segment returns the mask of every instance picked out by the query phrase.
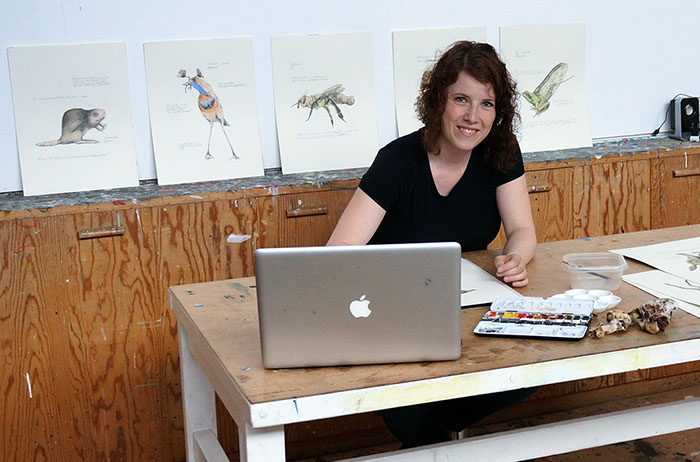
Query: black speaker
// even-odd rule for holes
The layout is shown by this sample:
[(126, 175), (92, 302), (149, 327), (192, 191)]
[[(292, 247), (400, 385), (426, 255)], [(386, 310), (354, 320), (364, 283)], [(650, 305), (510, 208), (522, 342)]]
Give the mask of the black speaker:
[(699, 112), (700, 108), (700, 99), (696, 97), (688, 97), (686, 98), (676, 98), (670, 101), (670, 119), (671, 129), (673, 132), (670, 136), (679, 140), (694, 141), (700, 141), (700, 116)]

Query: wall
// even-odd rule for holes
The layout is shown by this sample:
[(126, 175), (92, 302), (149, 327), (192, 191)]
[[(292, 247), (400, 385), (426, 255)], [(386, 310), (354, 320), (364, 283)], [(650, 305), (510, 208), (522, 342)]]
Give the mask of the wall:
[[(489, 42), (498, 47), (499, 26), (583, 22), (586, 26), (586, 74), (591, 132), (593, 139), (648, 134), (661, 124), (669, 100), (678, 93), (700, 95), (700, 63), (692, 54), (700, 42), (700, 29), (697, 25), (697, 5), (690, 1), (610, 0), (505, 0), (492, 2), (460, 0), (360, 0), (356, 2), (333, 0), (306, 0), (302, 2), (222, 0), (192, 2), (157, 0), (141, 1), (29, 0), (21, 2), (2, 1), (0, 46), (4, 49), (10, 46), (123, 41), (127, 43), (134, 133), (141, 180), (156, 177), (149, 126), (142, 44), (146, 41), (179, 39), (248, 36), (253, 38), (257, 99), (264, 166), (269, 169), (280, 165), (274, 114), (269, 36), (366, 31), (372, 32), (374, 77), (379, 143), (384, 144), (396, 136), (391, 39), (391, 32), (395, 30), (465, 26), (485, 26)], [(1, 53), (0, 60), (0, 118), (0, 192), (22, 190), (6, 53)]]

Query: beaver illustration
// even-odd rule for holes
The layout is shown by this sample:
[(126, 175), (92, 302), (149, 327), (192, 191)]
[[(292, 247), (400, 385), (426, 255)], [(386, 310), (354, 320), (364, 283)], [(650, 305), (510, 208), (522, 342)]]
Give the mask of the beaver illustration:
[(35, 145), (40, 146), (55, 146), (61, 144), (69, 144), (73, 143), (80, 144), (90, 143), (91, 145), (100, 141), (88, 139), (83, 139), (83, 137), (90, 129), (94, 128), (100, 131), (104, 130), (107, 124), (101, 124), (106, 115), (105, 109), (91, 109), (73, 108), (68, 110), (63, 114), (62, 121), (62, 130), (61, 137), (57, 140), (40, 142)]

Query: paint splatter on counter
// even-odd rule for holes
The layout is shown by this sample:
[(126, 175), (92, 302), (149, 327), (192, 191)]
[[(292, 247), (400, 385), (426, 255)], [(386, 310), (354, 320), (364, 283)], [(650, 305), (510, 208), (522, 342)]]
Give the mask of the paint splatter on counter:
[(228, 286), (238, 292), (241, 292), (245, 294), (245, 296), (250, 296), (249, 286), (244, 285), (237, 282), (233, 282), (228, 284)]
[(144, 201), (174, 196), (190, 197), (195, 198), (214, 192), (264, 189), (276, 194), (280, 186), (290, 186), (302, 184), (321, 186), (329, 182), (359, 179), (366, 172), (367, 168), (350, 169), (333, 171), (311, 172), (295, 174), (282, 174), (280, 168), (265, 169), (265, 176), (236, 179), (172, 185), (158, 185), (156, 180), (143, 180), (137, 187), (35, 196), (26, 197), (20, 192), (0, 193), (0, 211), (39, 209), (49, 211), (52, 207), (106, 203), (112, 203), (116, 205), (125, 205), (129, 202), (136, 204)]
[[(142, 180), (138, 187), (25, 197), (21, 192), (0, 193), (0, 213), (16, 210), (29, 210), (36, 209), (48, 212), (52, 207), (109, 203), (120, 206), (126, 206), (149, 200), (175, 196), (198, 198), (212, 192), (252, 190), (260, 189), (275, 196), (281, 186), (312, 185), (320, 186), (333, 181), (358, 180), (366, 172), (366, 168), (349, 169), (333, 171), (311, 172), (296, 174), (281, 174), (281, 168), (266, 169), (263, 176), (238, 179), (171, 185), (158, 185), (156, 180)], [(528, 163), (598, 158), (688, 148), (697, 148), (699, 144), (666, 138), (653, 139), (647, 138), (597, 142), (591, 147), (527, 153), (523, 155), (524, 162)]]

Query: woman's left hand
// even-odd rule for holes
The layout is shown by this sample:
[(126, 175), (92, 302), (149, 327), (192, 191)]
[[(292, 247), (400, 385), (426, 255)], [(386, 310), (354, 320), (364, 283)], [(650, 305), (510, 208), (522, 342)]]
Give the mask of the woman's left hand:
[(525, 261), (522, 256), (516, 253), (511, 253), (506, 255), (500, 255), (495, 258), (496, 275), (503, 278), (504, 282), (509, 283), (514, 287), (522, 287), (527, 285), (528, 283), (527, 271)]

